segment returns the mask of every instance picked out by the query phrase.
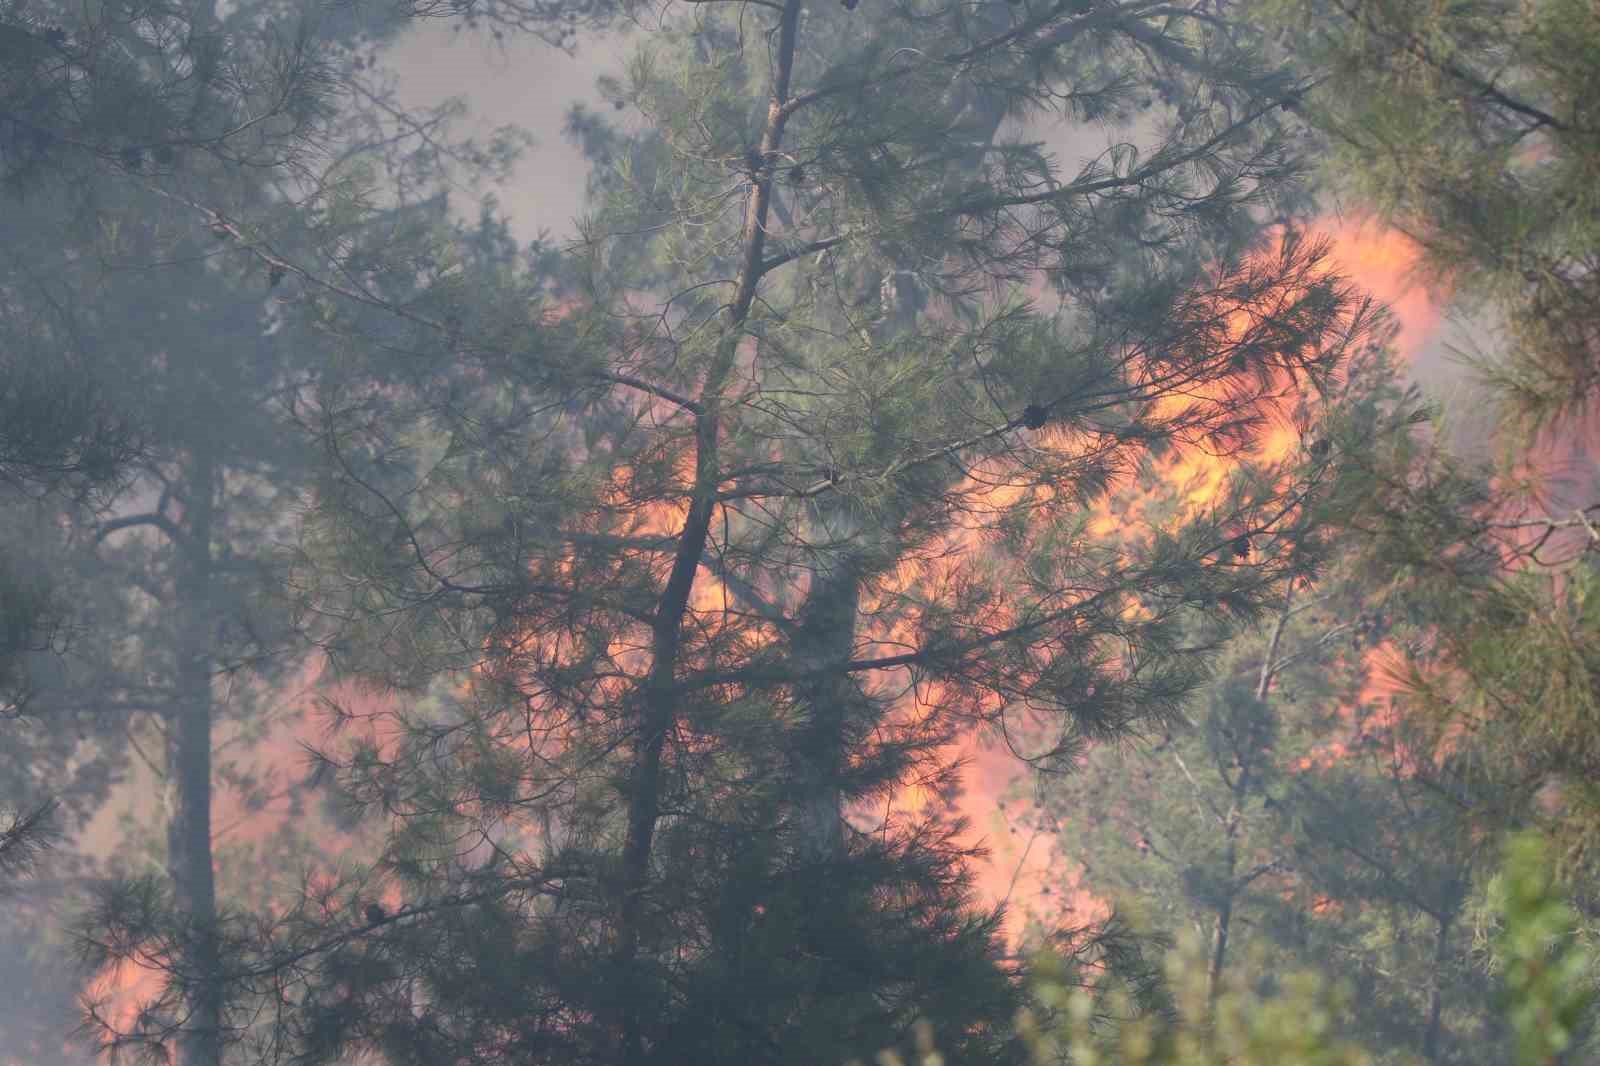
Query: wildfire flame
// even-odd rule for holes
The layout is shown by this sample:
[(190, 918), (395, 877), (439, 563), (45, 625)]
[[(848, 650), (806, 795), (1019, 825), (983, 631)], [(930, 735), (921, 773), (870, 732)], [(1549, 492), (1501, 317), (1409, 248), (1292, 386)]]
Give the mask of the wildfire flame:
[[(972, 766), (958, 807), (980, 837), (985, 835), (994, 852), (976, 875), (982, 895), (987, 901), (1010, 900), (1005, 932), (1013, 947), (1019, 943), (1028, 914), (1060, 913), (1063, 898), (1076, 916), (1092, 918), (1109, 912), (1109, 906), (1078, 883), (1070, 856), (1058, 855), (1052, 847), (1038, 848), (1032, 834), (1009, 827), (1001, 800), (1022, 776), (1009, 753), (986, 749), (969, 737), (955, 751)], [(1331, 266), (1389, 308), (1399, 325), (1395, 345), (1402, 360), (1409, 361), (1435, 338), (1442, 317), (1436, 300), (1416, 282), (1420, 251), (1405, 235), (1369, 224), (1349, 224), (1327, 219), (1320, 228), (1331, 242)], [(1152, 485), (1099, 506), (1091, 530), (1108, 535), (1139, 515), (1144, 501), (1180, 492), (1189, 512), (1217, 501), (1241, 460), (1193, 448), (1178, 452), (1156, 467)], [(1269, 419), (1249, 460), (1267, 465), (1287, 459), (1301, 443), (1296, 428), (1285, 419)], [(1387, 707), (1394, 683), (1382, 664), (1383, 644), (1366, 652), (1367, 682), (1357, 702)], [(1316, 757), (1334, 759), (1344, 757), (1350, 745), (1337, 742)]]
[[(1050, 834), (1017, 831), (1001, 801), (1020, 776), (1019, 766), (1011, 752), (968, 735), (950, 746), (947, 754), (966, 763), (965, 782), (954, 807), (969, 822), (966, 843), (988, 845), (991, 857), (972, 872), (980, 901), (1010, 903), (1004, 932), (1013, 947), (1018, 945), (1029, 914), (1070, 912), (1087, 921), (1106, 912), (1105, 904), (1084, 888)], [(1439, 311), (1429, 296), (1410, 283), (1418, 252), (1403, 236), (1366, 227), (1331, 226), (1334, 265), (1390, 307), (1400, 322), (1399, 349), (1407, 357), (1427, 343), (1438, 326)], [(1204, 506), (1216, 499), (1236, 467), (1236, 460), (1186, 448), (1157, 466), (1158, 492), (1178, 488), (1191, 508)], [(106, 1016), (124, 1028), (132, 1025), (143, 1005), (160, 993), (162, 975), (154, 968), (126, 965), (94, 975), (85, 995), (104, 1004)], [(945, 542), (905, 563), (887, 582), (888, 593), (949, 577), (962, 553), (981, 549), (981, 522), (951, 531)], [(612, 514), (630, 513), (629, 536), (672, 535), (682, 526), (685, 505), (678, 501), (640, 503), (631, 490), (629, 471), (625, 467), (614, 474)], [(277, 805), (264, 809), (222, 799), (216, 823), (249, 841), (264, 838), (287, 814)], [(703, 566), (689, 607), (698, 624), (727, 625), (728, 587)], [(1299, 443), (1294, 427), (1282, 420), (1270, 424), (1260, 436), (1254, 461), (1271, 463), (1289, 456)], [(572, 654), (559, 633), (521, 634), (523, 654), (558, 663)], [(266, 754), (270, 759), (292, 760), (310, 723), (309, 716), (273, 737)], [(617, 638), (610, 650), (616, 663), (642, 665), (648, 635), (641, 631)], [(892, 805), (898, 815), (913, 815), (936, 800), (933, 791), (910, 783)], [(1105, 533), (1128, 521), (1129, 512), (1105, 503), (1097, 511), (1090, 529)], [(1022, 490), (997, 478), (986, 500), (997, 512), (1015, 503)], [(864, 633), (864, 642), (889, 647), (908, 634), (903, 620), (885, 630)], [(779, 638), (776, 630), (745, 619), (740, 638), (754, 645)], [(937, 701), (941, 695), (936, 687), (907, 697), (895, 713), (916, 714), (916, 701)], [(395, 736), (375, 733), (372, 738), (382, 751), (392, 751)], [(403, 902), (390, 889), (381, 897), (392, 911)], [(1361, 699), (1381, 697), (1373, 681)], [(687, 483), (691, 474), (686, 456), (679, 474)], [(565, 739), (557, 732), (546, 739), (559, 747)], [(506, 744), (530, 744), (529, 739), (506, 737)]]

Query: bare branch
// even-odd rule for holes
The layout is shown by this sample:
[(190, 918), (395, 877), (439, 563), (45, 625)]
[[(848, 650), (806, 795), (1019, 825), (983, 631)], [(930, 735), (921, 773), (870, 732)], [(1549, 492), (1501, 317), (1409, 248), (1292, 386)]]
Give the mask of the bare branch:
[(181, 545), (186, 543), (186, 536), (172, 520), (159, 513), (148, 513), (122, 517), (106, 521), (96, 528), (94, 538), (97, 543), (102, 541), (112, 534), (121, 530), (141, 526), (151, 526), (160, 530), (171, 540)]

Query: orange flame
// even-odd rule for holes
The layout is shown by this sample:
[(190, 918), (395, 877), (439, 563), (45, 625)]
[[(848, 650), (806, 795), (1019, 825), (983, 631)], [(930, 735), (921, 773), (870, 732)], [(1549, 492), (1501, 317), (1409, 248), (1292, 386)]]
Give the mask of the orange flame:
[[(1007, 831), (999, 800), (1021, 774), (1010, 754), (981, 747), (969, 736), (955, 747), (972, 768), (958, 808), (974, 827), (985, 827), (993, 855), (975, 874), (982, 895), (991, 902), (1009, 898), (1013, 906), (1005, 931), (1014, 946), (1022, 934), (1022, 919), (1030, 911), (1053, 909), (1051, 895), (1065, 896), (1080, 915), (1107, 914), (1107, 905), (1065, 874), (1070, 857), (1056, 854), (1053, 847), (1029, 851), (1026, 837)], [(1332, 266), (1389, 308), (1399, 326), (1395, 342), (1400, 357), (1410, 360), (1432, 340), (1441, 324), (1439, 304), (1416, 280), (1421, 250), (1403, 234), (1369, 225), (1334, 223), (1324, 227), (1332, 244)], [(1097, 535), (1108, 535), (1136, 520), (1148, 502), (1180, 491), (1188, 513), (1215, 502), (1239, 466), (1240, 459), (1189, 447), (1157, 464), (1152, 485), (1127, 487), (1098, 504), (1090, 529)], [(1298, 430), (1286, 419), (1274, 419), (1264, 427), (1250, 460), (1267, 466), (1287, 459), (1299, 444)], [(1368, 681), (1358, 701), (1387, 707), (1393, 684), (1382, 670), (1369, 670)], [(1349, 746), (1341, 742), (1315, 757), (1341, 758)], [(1052, 883), (1066, 891), (1050, 893)]]
[(1423, 251), (1406, 235), (1369, 221), (1331, 221), (1325, 228), (1333, 246), (1333, 258), (1339, 269), (1375, 298), (1389, 307), (1399, 328), (1395, 343), (1398, 354), (1406, 360), (1414, 359), (1435, 336), (1441, 324), (1442, 303), (1449, 295), (1432, 293), (1421, 281), (1419, 271)]
[[(979, 896), (987, 902), (1011, 901), (1006, 934), (1015, 944), (1029, 909), (1066, 906), (1083, 916), (1103, 911), (1103, 905), (1062, 872), (1066, 857), (1057, 854), (1053, 841), (1033, 842), (1029, 835), (1012, 832), (996, 802), (1020, 775), (1015, 759), (1005, 749), (985, 747), (969, 736), (950, 746), (949, 753), (968, 762), (967, 779), (956, 809), (970, 821), (969, 843), (985, 842), (993, 852), (974, 873)], [(1401, 322), (1400, 349), (1409, 355), (1419, 349), (1437, 327), (1438, 313), (1428, 297), (1409, 285), (1417, 251), (1402, 235), (1340, 225), (1332, 233), (1337, 266), (1391, 305)], [(957, 530), (913, 560), (904, 561), (886, 585), (885, 594), (897, 594), (916, 585), (952, 580), (964, 555), (981, 550), (982, 516), (966, 528)], [(672, 535), (682, 526), (686, 505), (682, 500), (641, 500), (627, 468), (617, 470), (604, 502), (611, 517), (626, 513), (628, 536)], [(1236, 467), (1236, 461), (1191, 448), (1169, 457), (1156, 470), (1161, 486), (1180, 488), (1190, 509), (1214, 501)], [(777, 638), (777, 632), (748, 617), (736, 620), (724, 610), (729, 589), (703, 565), (697, 575), (690, 609), (698, 624), (719, 631), (738, 625), (741, 638), (756, 646)], [(1288, 457), (1299, 442), (1293, 427), (1281, 420), (1266, 427), (1254, 460), (1269, 463)], [(219, 825), (232, 825), (241, 838), (254, 839), (268, 831), (267, 813), (241, 808), (219, 810)], [(642, 628), (614, 640), (610, 652), (617, 663), (643, 668), (649, 636)], [(518, 634), (540, 661), (560, 662), (573, 656), (560, 633)], [(893, 647), (912, 633), (913, 622), (903, 619), (885, 628), (863, 630), (864, 649)], [(902, 815), (918, 812), (935, 800), (932, 791), (910, 782), (893, 807)], [(1024, 490), (997, 477), (984, 500), (996, 513), (1017, 502)], [(1129, 520), (1106, 504), (1097, 509), (1092, 528), (1106, 533)], [(689, 455), (674, 458), (677, 479), (686, 484), (693, 477)], [(293, 757), (291, 735), (273, 741), (273, 757)], [(395, 736), (373, 734), (381, 749), (391, 751)], [(660, 423), (675, 412), (664, 408), (651, 411)], [(149, 976), (118, 979), (142, 988)], [(521, 735), (503, 738), (511, 745), (532, 743)], [(556, 733), (546, 738), (558, 747), (567, 739)], [(941, 693), (923, 691), (922, 700), (939, 700)], [(985, 619), (986, 624), (1003, 624), (1003, 617)], [(1007, 609), (999, 604), (994, 609), (1002, 617)], [(964, 487), (977, 493), (976, 481)], [(898, 712), (916, 714), (908, 705)]]
[(98, 1015), (117, 1032), (127, 1033), (135, 1030), (140, 1014), (157, 1001), (165, 988), (165, 974), (156, 967), (130, 962), (108, 966), (92, 976), (85, 990), (85, 1000), (95, 1005)]

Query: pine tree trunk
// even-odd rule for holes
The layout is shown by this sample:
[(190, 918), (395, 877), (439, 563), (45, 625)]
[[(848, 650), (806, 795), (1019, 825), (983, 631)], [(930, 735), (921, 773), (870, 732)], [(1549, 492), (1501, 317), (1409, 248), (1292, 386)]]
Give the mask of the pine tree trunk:
[[(653, 839), (661, 808), (660, 777), (665, 741), (675, 719), (675, 685), (681, 639), (681, 627), (717, 507), (716, 494), (721, 482), (719, 452), (724, 388), (734, 367), (745, 326), (763, 271), (763, 258), (772, 194), (771, 174), (753, 183), (747, 196), (741, 239), (741, 261), (725, 328), (702, 386), (695, 416), (696, 435), (694, 485), (670, 575), (659, 600), (653, 624), (650, 672), (642, 693), (641, 718), (628, 785), (628, 820), (622, 856), (621, 901), (614, 959), (620, 974), (621, 1038), (620, 1057), (625, 1066), (635, 1066), (645, 1059), (636, 968)], [(764, 158), (774, 158), (782, 146), (802, 0), (785, 0), (779, 22), (773, 85), (759, 151)]]
[(1237, 854), (1234, 840), (1230, 839), (1226, 849), (1225, 872), (1227, 889), (1218, 907), (1207, 970), (1208, 992), (1210, 1001), (1214, 1004), (1221, 990), (1221, 982), (1227, 956), (1235, 898), (1235, 892), (1232, 886), (1236, 874)]
[(185, 542), (179, 546), (181, 572), (176, 586), (178, 616), (177, 701), (168, 724), (168, 784), (176, 796), (168, 828), (168, 867), (180, 910), (188, 917), (192, 939), (187, 963), (196, 977), (189, 1004), (192, 1015), (178, 1046), (180, 1066), (218, 1066), (221, 1059), (221, 1002), (211, 830), (211, 752), (213, 648), (212, 571), (211, 546), (216, 466), (204, 446), (191, 454), (185, 517)]
[(1448, 938), (1451, 922), (1449, 918), (1440, 918), (1438, 924), (1435, 958), (1430, 984), (1430, 995), (1429, 1018), (1423, 1046), (1423, 1058), (1431, 1063), (1439, 1060), (1438, 1044), (1441, 1030), (1443, 981), (1442, 972), (1447, 956)]
[[(847, 741), (845, 734), (851, 704), (856, 700), (855, 682), (847, 676), (836, 676), (806, 687), (799, 695), (811, 717), (801, 743), (797, 804), (805, 857), (814, 861), (838, 856), (843, 848), (843, 800), (837, 779)], [(793, 648), (797, 663), (810, 668), (847, 663), (854, 649), (863, 575), (860, 554), (842, 550), (831, 567), (815, 578), (799, 615), (800, 633)], [(927, 296), (911, 271), (887, 271), (874, 279), (879, 296), (879, 319), (873, 331), (879, 344), (913, 329)], [(968, 176), (975, 176), (982, 167), (984, 152), (998, 133), (1004, 118), (1003, 100), (993, 95), (988, 97), (959, 82), (943, 103), (946, 110), (965, 121), (973, 134), (974, 155), (960, 170)], [(989, 3), (980, 13), (998, 33), (1010, 18), (1007, 4)], [(836, 529), (824, 529), (824, 540), (839, 542), (847, 539)]]
[[(1208, 993), (1213, 1005), (1220, 993), (1222, 976), (1226, 964), (1235, 900), (1244, 887), (1238, 883), (1238, 836), (1253, 780), (1253, 764), (1247, 761), (1241, 765), (1233, 786), (1233, 803), (1223, 827), (1226, 843), (1224, 865), (1224, 894), (1218, 908), (1207, 969)], [(1254, 691), (1255, 700), (1265, 703), (1270, 692), (1272, 680), (1278, 667), (1278, 656), (1286, 624), (1292, 612), (1294, 587), (1290, 585), (1270, 636)]]
[[(809, 718), (797, 745), (799, 799), (798, 804), (802, 853), (809, 861), (826, 861), (840, 856), (844, 846), (842, 799), (838, 778), (845, 747), (847, 723), (852, 706), (857, 702), (852, 678), (835, 674), (806, 687), (799, 695)], [(797, 665), (804, 669), (826, 668), (847, 662), (853, 651), (861, 584), (860, 567), (852, 553), (845, 553), (828, 572), (817, 575), (807, 597), (793, 651)]]
[[(185, 508), (185, 543), (178, 546), (181, 567), (176, 585), (179, 620), (176, 721), (168, 724), (168, 772), (176, 791), (175, 809), (168, 830), (168, 865), (178, 907), (187, 917), (192, 937), (188, 962), (195, 974), (189, 1005), (192, 1015), (179, 1042), (178, 1066), (221, 1066), (221, 991), (211, 824), (212, 722), (212, 685), (215, 623), (212, 599), (212, 544), (217, 465), (210, 443), (203, 441), (190, 451)], [(216, 75), (222, 41), (215, 2), (202, 2), (195, 7), (193, 51), (196, 90), (189, 122), (198, 129), (206, 123), (212, 106), (211, 83)]]

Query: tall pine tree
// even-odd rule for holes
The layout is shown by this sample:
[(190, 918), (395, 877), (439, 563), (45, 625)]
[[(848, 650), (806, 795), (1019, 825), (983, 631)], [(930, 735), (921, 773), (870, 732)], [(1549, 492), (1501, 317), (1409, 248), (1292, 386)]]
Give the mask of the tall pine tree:
[[(304, 597), (336, 666), (389, 687), (392, 701), (351, 748), (327, 758), (352, 800), (383, 812), (393, 831), (364, 894), (319, 889), (265, 941), (239, 940), (219, 967), (242, 1004), (265, 996), (279, 1020), (272, 1047), (324, 1062), (363, 1048), (393, 1061), (669, 1062), (841, 1058), (907, 1039), (917, 1017), (932, 1017), (951, 1056), (973, 1061), (1020, 1052), (1006, 1024), (1020, 991), (999, 961), (999, 912), (973, 909), (959, 825), (940, 810), (958, 786), (949, 744), (1027, 713), (1051, 723), (1043, 760), (1172, 716), (1203, 671), (1179, 620), (1253, 618), (1303, 566), (1291, 553), (1265, 550), (1298, 529), (1303, 491), (1263, 482), (1137, 547), (1097, 546), (1087, 510), (1117, 475), (1174, 448), (1247, 446), (1271, 402), (1329, 382), (1369, 314), (1297, 234), (1261, 248), (1260, 220), (1293, 200), (1295, 163), (1279, 127), (1277, 101), (1292, 87), (1205, 15), (1112, 4), (809, 10), (791, 2), (705, 9), (660, 32), (608, 92), (650, 120), (629, 137), (584, 114), (574, 124), (604, 153), (583, 241), (556, 282), (458, 236), (408, 260), (375, 243), (306, 309), (340, 349), (294, 401), (330, 458), (305, 540)], [(1071, 176), (1001, 121), (1040, 115), (1127, 125), (1148, 106), (1160, 142), (1143, 152), (1120, 142)], [(1050, 312), (1022, 295), (1034, 278), (1046, 280)], [(332, 206), (359, 217), (356, 194)]]

